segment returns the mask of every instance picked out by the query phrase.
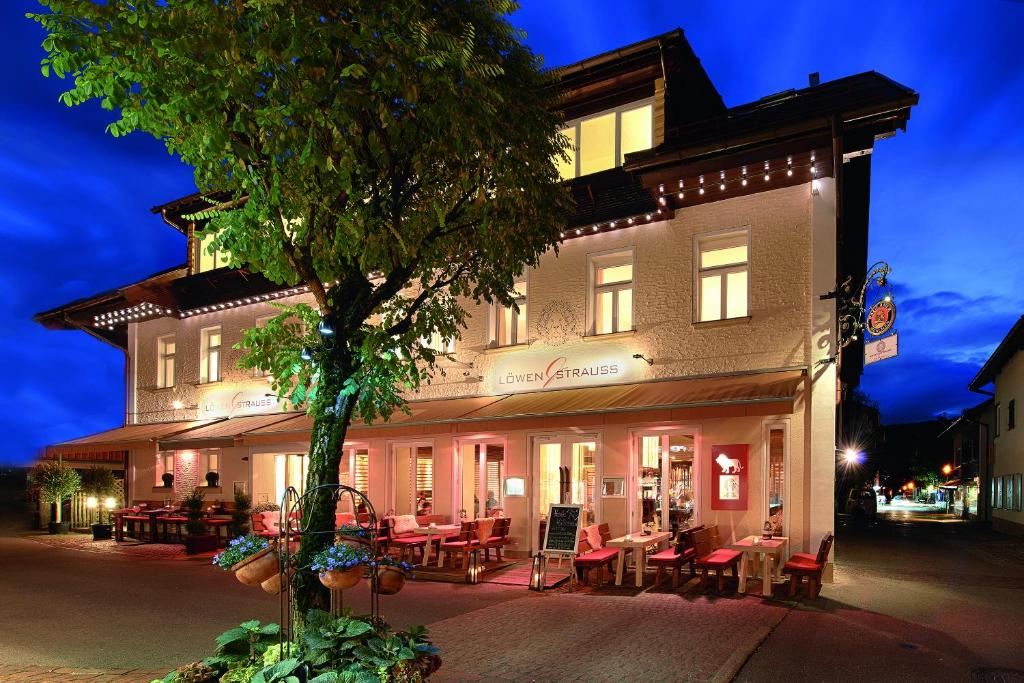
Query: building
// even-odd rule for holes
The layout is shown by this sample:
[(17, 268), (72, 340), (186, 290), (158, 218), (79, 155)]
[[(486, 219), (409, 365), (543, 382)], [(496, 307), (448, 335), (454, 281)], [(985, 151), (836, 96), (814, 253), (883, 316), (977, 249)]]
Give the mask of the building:
[(1024, 344), (1024, 317), (1021, 316), (969, 384), (969, 390), (987, 394), (985, 387), (994, 385), (990, 420), (992, 449), (989, 459), (991, 479), (987, 490), (993, 529), (1014, 533), (1024, 533), (1024, 511), (1022, 507), (1024, 460), (1024, 430), (1018, 428), (1019, 418), (1017, 398), (1024, 397)]
[[(821, 298), (847, 276), (863, 279), (866, 269), (870, 164), (875, 142), (904, 130), (918, 95), (874, 71), (774, 95), (729, 109), (679, 30), (560, 68), (568, 136), (576, 146), (575, 157), (561, 168), (578, 204), (559, 249), (522, 277), (519, 312), (470, 304), (471, 318), (438, 380), (411, 396), (411, 413), (374, 426), (353, 425), (346, 443), (342, 479), (367, 492), (379, 511), (481, 514), (499, 508), (510, 518), (519, 553), (535, 550), (550, 502), (580, 502), (589, 519), (609, 522), (616, 535), (647, 525), (668, 528), (698, 522), (719, 524), (727, 538), (759, 531), (769, 518), (792, 539), (791, 551), (813, 549), (833, 525), (837, 404), (841, 375), (855, 385), (862, 363), (857, 348), (837, 363), (834, 299)], [(155, 208), (169, 225), (189, 236), (186, 262), (139, 282), (43, 313), (37, 319), (52, 329), (82, 329), (126, 352), (127, 411), (124, 427), (50, 447), (49, 454), (115, 450), (127, 453), (132, 499), (176, 499), (214, 470), (220, 477), (210, 496), (228, 498), (235, 486), (248, 489), (257, 501), (276, 501), (288, 485), (302, 486), (311, 422), (306, 416), (283, 413), (263, 378), (235, 368), (241, 331), (275, 313), (270, 301), (312, 301), (304, 287), (279, 288), (255, 274), (225, 268), (221, 256), (208, 253), (185, 217), (208, 204), (193, 195)], [(171, 487), (162, 486), (162, 474), (174, 474)]]
[(952, 512), (966, 519), (990, 521), (991, 515), (989, 490), (991, 483), (991, 467), (994, 450), (992, 436), (995, 419), (995, 402), (990, 398), (975, 406), (964, 410), (939, 437), (948, 433), (952, 440), (949, 446), (949, 460), (943, 467), (944, 482), (942, 488), (953, 493)]

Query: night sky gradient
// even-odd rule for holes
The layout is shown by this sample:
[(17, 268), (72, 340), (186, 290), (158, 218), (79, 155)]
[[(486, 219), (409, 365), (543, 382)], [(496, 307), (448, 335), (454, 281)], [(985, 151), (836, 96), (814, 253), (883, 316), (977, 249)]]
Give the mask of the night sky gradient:
[[(901, 357), (867, 368), (862, 387), (880, 403), (885, 423), (956, 413), (984, 398), (966, 391), (967, 383), (1024, 309), (1024, 232), (1020, 209), (1024, 190), (1024, 52), (1024, 2), (1000, 0), (969, 2), (700, 2), (526, 1), (513, 21), (528, 32), (528, 42), (552, 66), (565, 64), (681, 26), (729, 107), (807, 83), (808, 72), (819, 71), (823, 81), (874, 69), (921, 93), (906, 134), (878, 143), (873, 159), (870, 258), (887, 260), (893, 267)], [(121, 425), (124, 395), (123, 354), (81, 332), (49, 332), (30, 320), (34, 313), (133, 281), (183, 261), (184, 238), (149, 212), (150, 207), (194, 191), (190, 171), (167, 154), (161, 143), (141, 133), (117, 140), (102, 132), (110, 116), (93, 103), (70, 110), (56, 101), (63, 82), (40, 75), (42, 29), (22, 16), (37, 5), (21, 0), (0, 2), (6, 84), (0, 115), (0, 348), (6, 386), (0, 462), (27, 462), (46, 444)]]

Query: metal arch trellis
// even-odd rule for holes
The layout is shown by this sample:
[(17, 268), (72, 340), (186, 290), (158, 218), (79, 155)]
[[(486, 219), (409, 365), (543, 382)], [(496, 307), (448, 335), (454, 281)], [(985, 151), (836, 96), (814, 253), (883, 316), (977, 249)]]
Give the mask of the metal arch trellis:
[[(343, 484), (327, 484), (314, 487), (301, 494), (293, 487), (289, 486), (283, 494), (280, 507), (279, 538), (279, 581), (283, 588), (279, 594), (280, 624), (279, 642), (283, 651), (283, 656), (290, 654), (293, 625), (295, 621), (294, 607), (291, 600), (292, 583), (301, 572), (311, 572), (310, 566), (292, 567), (292, 545), (304, 536), (319, 535), (335, 535), (337, 530), (332, 527), (329, 531), (314, 531), (302, 525), (308, 524), (309, 516), (302, 514), (304, 508), (311, 503), (323, 502), (322, 497), (329, 496), (335, 510), (343, 497), (348, 496), (355, 518), (355, 524), (366, 530), (370, 552), (375, 559), (378, 554), (379, 522), (372, 504), (366, 495), (354, 488)], [(370, 595), (370, 615), (375, 622), (379, 616), (379, 584), (377, 571), (369, 571)], [(343, 591), (331, 589), (331, 613), (340, 614), (343, 607)], [(365, 523), (360, 520), (360, 509), (365, 509), (366, 518)]]

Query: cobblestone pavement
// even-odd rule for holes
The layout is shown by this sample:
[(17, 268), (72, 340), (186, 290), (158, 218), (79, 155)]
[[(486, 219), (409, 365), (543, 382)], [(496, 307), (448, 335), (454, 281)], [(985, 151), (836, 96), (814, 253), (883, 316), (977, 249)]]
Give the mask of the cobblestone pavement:
[(0, 669), (0, 681), (7, 683), (60, 683), (81, 681), (91, 683), (130, 683), (141, 682), (148, 683), (153, 680), (164, 676), (167, 671), (157, 670), (129, 669), (95, 669), (76, 667), (13, 666)]
[(90, 534), (75, 533), (55, 535), (41, 533), (25, 535), (25, 539), (51, 547), (98, 554), (116, 554), (142, 561), (149, 560), (177, 560), (209, 563), (214, 553), (206, 553), (192, 556), (186, 555), (182, 544), (168, 543), (145, 543), (133, 540), (118, 542), (114, 540), (105, 540), (93, 541)]

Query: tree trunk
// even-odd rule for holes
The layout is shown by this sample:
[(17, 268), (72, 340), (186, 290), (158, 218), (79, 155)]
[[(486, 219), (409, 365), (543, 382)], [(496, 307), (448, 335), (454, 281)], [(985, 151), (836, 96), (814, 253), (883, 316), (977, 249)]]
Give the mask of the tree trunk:
[[(345, 382), (354, 372), (349, 363), (340, 362), (334, 365), (335, 373), (321, 373), (317, 411), (314, 416), (305, 491), (309, 492), (320, 486), (338, 484), (340, 465), (345, 437), (353, 412), (356, 397), (340, 395)], [(332, 491), (326, 491), (321, 495), (310, 495), (303, 506), (302, 528), (307, 532), (301, 538), (300, 547), (295, 559), (296, 567), (308, 567), (316, 553), (334, 543), (335, 513), (335, 498)], [(308, 570), (299, 572), (294, 579), (292, 598), (295, 615), (296, 635), (301, 629), (304, 615), (312, 608), (328, 610), (330, 593), (320, 582), (316, 573)]]

